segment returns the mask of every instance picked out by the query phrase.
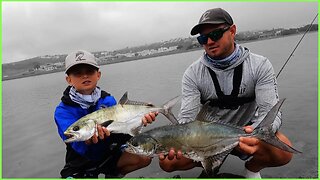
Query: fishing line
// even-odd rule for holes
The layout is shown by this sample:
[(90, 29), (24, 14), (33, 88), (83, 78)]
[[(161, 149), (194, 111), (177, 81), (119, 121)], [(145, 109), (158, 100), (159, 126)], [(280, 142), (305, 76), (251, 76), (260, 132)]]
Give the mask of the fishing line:
[(278, 73), (276, 77), (277, 79), (278, 77), (288, 62), (293, 55), (293, 54), (299, 45), (302, 40), (306, 34), (307, 33), (308, 33), (312, 26), (312, 25), (317, 17), (318, 16), (318, 12), (315, 17), (311, 23), (308, 28), (303, 35), (297, 44), (292, 52), (289, 56), (288, 58)]

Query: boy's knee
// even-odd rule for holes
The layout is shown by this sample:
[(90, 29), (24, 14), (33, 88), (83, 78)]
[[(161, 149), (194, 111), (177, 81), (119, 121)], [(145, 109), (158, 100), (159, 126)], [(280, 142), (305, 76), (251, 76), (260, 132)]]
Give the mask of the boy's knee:
[(152, 159), (150, 157), (142, 156), (141, 156), (139, 161), (138, 164), (140, 164), (140, 168), (148, 166), (151, 162)]

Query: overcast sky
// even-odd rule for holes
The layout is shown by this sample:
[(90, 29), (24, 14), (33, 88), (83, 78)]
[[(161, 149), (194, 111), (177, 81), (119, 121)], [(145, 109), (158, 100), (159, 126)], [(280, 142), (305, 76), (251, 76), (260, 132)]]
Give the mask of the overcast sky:
[(200, 17), (205, 10), (216, 7), (221, 7), (228, 11), (231, 15), (237, 27), (238, 32), (250, 30), (256, 30), (269, 29), (281, 27), (286, 28), (299, 27), (310, 23), (318, 11), (318, 2), (272, 2), (2, 2), (2, 63), (7, 63), (44, 55), (67, 54), (72, 51), (79, 49), (87, 50), (92, 52), (99, 51), (109, 51), (129, 47), (152, 43), (179, 37), (189, 37), (191, 28), (196, 25)]

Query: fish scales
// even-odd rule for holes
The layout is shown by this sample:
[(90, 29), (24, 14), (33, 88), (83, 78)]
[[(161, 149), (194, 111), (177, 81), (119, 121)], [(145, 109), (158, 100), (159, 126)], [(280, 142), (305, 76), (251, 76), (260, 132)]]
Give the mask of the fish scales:
[(241, 136), (245, 136), (243, 129), (238, 129), (224, 125), (219, 125), (212, 126), (211, 123), (206, 123), (196, 121), (182, 125), (178, 125), (166, 126), (162, 128), (156, 128), (146, 132), (145, 133), (154, 139), (157, 143), (162, 145), (157, 149), (156, 154), (161, 153), (165, 153), (169, 152), (170, 148), (180, 149), (184, 154), (191, 157), (193, 153), (189, 154), (190, 151), (196, 151), (206, 153), (207, 156), (211, 155), (215, 155), (221, 153), (221, 147), (226, 147), (230, 144), (233, 144), (233, 147), (227, 147), (232, 148), (237, 145), (238, 139)]
[[(284, 100), (281, 100), (272, 108), (254, 131), (249, 134), (244, 132), (243, 127), (221, 121), (215, 119), (213, 116), (217, 114), (208, 103), (205, 104), (197, 116), (195, 121), (183, 124), (159, 127), (140, 134), (132, 138), (128, 141), (126, 151), (132, 153), (150, 156), (161, 153), (167, 154), (172, 148), (179, 150), (187, 157), (196, 161), (200, 161), (205, 170), (210, 176), (215, 174), (224, 160), (232, 150), (239, 142), (239, 137), (255, 137), (285, 151), (293, 153), (301, 153), (301, 152), (284, 143), (277, 138), (272, 130), (272, 124)], [(247, 119), (255, 113), (246, 111), (250, 109), (255, 112), (255, 106), (250, 105), (240, 111)], [(241, 123), (246, 122), (238, 119), (233, 122)], [(234, 117), (241, 118), (240, 116), (232, 112)], [(223, 116), (229, 118), (228, 114), (227, 116)]]
[(171, 111), (172, 107), (178, 102), (179, 97), (176, 97), (170, 100), (161, 107), (157, 107), (152, 104), (143, 102), (133, 101), (129, 100), (126, 92), (115, 106), (102, 108), (81, 118), (77, 121), (72, 124), (64, 133), (68, 138), (64, 141), (67, 143), (79, 141), (84, 141), (89, 139), (95, 134), (97, 134), (97, 125), (101, 125), (106, 127), (111, 133), (120, 133), (129, 134), (133, 136), (139, 134), (143, 126), (142, 119), (144, 115), (153, 112), (158, 112), (162, 114), (168, 118), (173, 124), (178, 124), (177, 120)]

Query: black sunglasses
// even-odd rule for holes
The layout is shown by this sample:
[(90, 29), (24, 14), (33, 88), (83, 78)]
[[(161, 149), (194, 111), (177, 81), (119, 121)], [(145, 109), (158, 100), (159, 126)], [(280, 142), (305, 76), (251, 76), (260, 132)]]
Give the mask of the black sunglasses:
[(202, 45), (207, 44), (208, 40), (209, 37), (212, 41), (217, 41), (222, 38), (223, 34), (230, 29), (230, 26), (226, 26), (228, 27), (220, 28), (216, 29), (206, 35), (203, 35), (203, 34), (197, 37), (198, 42)]

